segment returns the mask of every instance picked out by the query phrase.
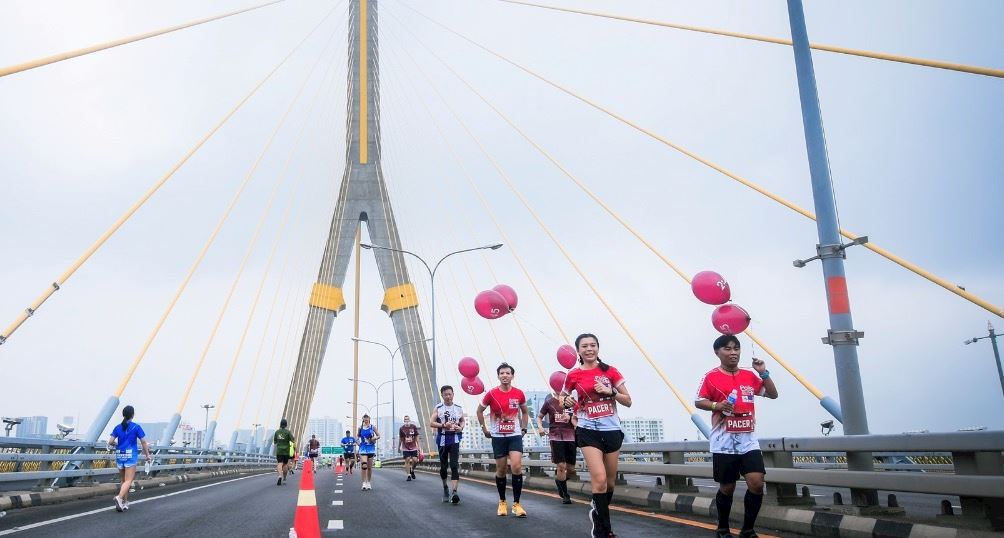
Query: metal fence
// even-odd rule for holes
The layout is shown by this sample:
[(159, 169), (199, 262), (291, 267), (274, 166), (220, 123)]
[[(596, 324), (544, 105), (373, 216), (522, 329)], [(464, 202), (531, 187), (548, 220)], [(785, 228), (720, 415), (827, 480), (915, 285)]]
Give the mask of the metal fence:
[[(102, 442), (96, 443), (50, 439), (2, 437), (0, 441), (0, 491), (15, 486), (35, 488), (92, 481), (98, 477), (119, 474), (115, 462), (115, 451)], [(253, 453), (166, 446), (150, 446), (153, 463), (152, 475), (186, 471), (229, 469), (253, 469), (274, 467), (276, 461), (272, 456)]]
[[(760, 443), (767, 469), (768, 493), (775, 502), (784, 505), (813, 505), (815, 501), (800, 491), (800, 486), (817, 486), (881, 491), (893, 493), (906, 492), (960, 497), (962, 517), (988, 519), (994, 529), (1004, 529), (1004, 431), (970, 432), (761, 439)], [(625, 475), (657, 476), (657, 482), (664, 490), (677, 493), (695, 493), (692, 479), (711, 479), (712, 475), (708, 441), (689, 441), (683, 442), (625, 444), (622, 448), (618, 479), (623, 480)], [(489, 450), (464, 450), (461, 454), (461, 466), (467, 470), (494, 471), (495, 460)], [(554, 466), (549, 459), (549, 450), (545, 448), (526, 449), (525, 472), (539, 476)], [(846, 471), (847, 456), (856, 452), (872, 454), (875, 459), (875, 471)], [(942, 504), (943, 515), (951, 514), (952, 506)], [(576, 467), (578, 471), (586, 471), (581, 460)], [(426, 460), (426, 464), (434, 466), (439, 462)], [(393, 465), (397, 460), (384, 462)]]

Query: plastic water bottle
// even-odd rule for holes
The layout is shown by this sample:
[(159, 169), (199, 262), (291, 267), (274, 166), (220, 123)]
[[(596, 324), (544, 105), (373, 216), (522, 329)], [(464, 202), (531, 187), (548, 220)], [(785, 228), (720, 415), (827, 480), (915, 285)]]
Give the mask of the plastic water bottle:
[[(729, 394), (727, 398), (727, 402), (734, 405), (736, 402), (738, 397), (738, 393), (736, 389), (733, 389)], [(731, 416), (733, 412), (724, 412), (723, 410), (723, 414), (727, 416)]]
[(150, 460), (147, 460), (145, 464), (145, 471), (146, 475), (149, 475), (151, 471), (152, 463)]

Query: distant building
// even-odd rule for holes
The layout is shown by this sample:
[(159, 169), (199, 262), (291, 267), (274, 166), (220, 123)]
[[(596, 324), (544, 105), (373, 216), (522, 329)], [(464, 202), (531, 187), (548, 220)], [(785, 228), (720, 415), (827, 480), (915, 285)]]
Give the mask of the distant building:
[(22, 421), (21, 424), (17, 425), (16, 434), (17, 437), (37, 438), (42, 438), (46, 436), (47, 426), (47, 417), (43, 416), (31, 416), (29, 417), (20, 417)]
[(663, 419), (635, 418), (625, 419), (621, 418), (622, 429), (625, 435), (624, 441), (629, 443), (642, 442), (659, 442), (663, 441)]
[(140, 426), (143, 428), (148, 444), (155, 445), (159, 444), (164, 432), (168, 426), (168, 422), (139, 422)]
[(315, 434), (323, 446), (339, 446), (341, 438), (345, 436), (341, 421), (327, 416), (320, 418), (310, 418), (304, 433), (305, 441)]
[(197, 430), (192, 425), (183, 422), (179, 426), (174, 438), (175, 442), (175, 447), (186, 447), (184, 446), (200, 448), (201, 446), (206, 432), (203, 430)]

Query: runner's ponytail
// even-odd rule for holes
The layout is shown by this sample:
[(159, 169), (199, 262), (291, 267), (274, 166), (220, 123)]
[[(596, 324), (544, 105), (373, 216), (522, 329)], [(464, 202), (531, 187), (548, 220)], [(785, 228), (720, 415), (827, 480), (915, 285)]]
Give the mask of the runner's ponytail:
[(121, 425), (122, 430), (125, 431), (129, 423), (134, 416), (134, 409), (130, 404), (124, 407), (122, 412), (123, 418)]

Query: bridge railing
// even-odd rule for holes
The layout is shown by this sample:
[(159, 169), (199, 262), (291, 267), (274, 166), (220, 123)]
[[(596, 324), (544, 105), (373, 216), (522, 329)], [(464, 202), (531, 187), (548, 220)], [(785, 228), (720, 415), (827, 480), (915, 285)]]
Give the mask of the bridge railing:
[[(906, 492), (960, 497), (963, 517), (988, 518), (995, 529), (1004, 529), (1004, 431), (848, 436), (809, 438), (772, 438), (759, 440), (767, 469), (768, 492), (772, 501), (785, 505), (811, 505), (816, 503), (800, 486), (819, 486), (837, 488), (871, 489), (894, 494)], [(656, 486), (673, 493), (696, 493), (692, 479), (709, 479), (713, 477), (707, 440), (657, 443), (627, 443), (622, 448), (618, 480), (624, 483), (625, 475), (644, 475), (656, 477)], [(461, 466), (468, 471), (494, 471), (495, 461), (489, 449), (461, 450)], [(544, 476), (545, 469), (552, 469), (548, 447), (526, 449), (525, 472), (532, 476)], [(875, 471), (848, 471), (845, 464), (847, 455), (856, 452), (871, 452), (876, 459)], [(942, 515), (952, 515), (951, 503), (942, 503)], [(577, 471), (586, 471), (583, 461), (576, 464)], [(427, 466), (438, 466), (438, 461), (426, 460)], [(896, 508), (895, 497), (889, 497), (891, 508)], [(392, 465), (398, 462), (391, 460), (384, 463)]]
[[(88, 443), (77, 441), (50, 439), (2, 437), (0, 441), (0, 489), (7, 489), (15, 483), (23, 485), (35, 482), (29, 487), (37, 489), (61, 480), (68, 483), (88, 483), (101, 476), (118, 474), (115, 451), (102, 442)], [(275, 465), (275, 457), (254, 452), (244, 452), (221, 450), (204, 450), (192, 447), (159, 446), (150, 445), (153, 467), (151, 475), (157, 475), (204, 470), (235, 469), (251, 469), (271, 467)]]

